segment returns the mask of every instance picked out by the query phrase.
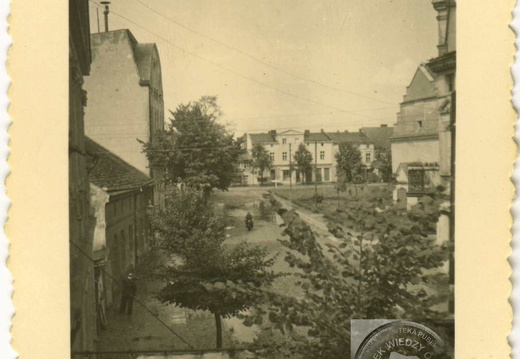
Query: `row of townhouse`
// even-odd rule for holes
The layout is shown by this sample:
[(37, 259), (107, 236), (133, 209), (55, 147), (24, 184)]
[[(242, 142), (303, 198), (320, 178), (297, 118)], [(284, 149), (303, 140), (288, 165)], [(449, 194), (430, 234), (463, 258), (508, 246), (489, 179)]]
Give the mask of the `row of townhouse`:
[(90, 34), (89, 0), (69, 0), (69, 108), (69, 187), (71, 342), (71, 351), (95, 351), (99, 330), (107, 326), (108, 312), (119, 300), (121, 291), (120, 280), (134, 269), (153, 239), (149, 222), (149, 212), (164, 204), (164, 187), (159, 174), (152, 171), (139, 141), (152, 142), (164, 129), (164, 109), (160, 60), (156, 45), (139, 43), (129, 30), (106, 31), (102, 33)]
[[(257, 185), (263, 178), (272, 183), (274, 182), (287, 184), (291, 183), (301, 183), (304, 179), (308, 182), (336, 182), (338, 174), (335, 156), (341, 143), (349, 143), (355, 145), (361, 153), (362, 170), (366, 173), (371, 170), (371, 166), (376, 158), (376, 151), (373, 140), (368, 137), (364, 132), (326, 132), (322, 130), (317, 132), (289, 130), (281, 132), (272, 130), (266, 133), (246, 133), (242, 138), (244, 148), (246, 152), (241, 161), (239, 174), (236, 182), (242, 185)], [(263, 174), (258, 173), (251, 165), (252, 160), (251, 151), (255, 145), (262, 145), (271, 157), (272, 167)], [(313, 157), (312, 167), (307, 174), (301, 175), (295, 163), (294, 156), (300, 144), (304, 144)], [(390, 133), (387, 128), (384, 124), (381, 128), (385, 132)]]

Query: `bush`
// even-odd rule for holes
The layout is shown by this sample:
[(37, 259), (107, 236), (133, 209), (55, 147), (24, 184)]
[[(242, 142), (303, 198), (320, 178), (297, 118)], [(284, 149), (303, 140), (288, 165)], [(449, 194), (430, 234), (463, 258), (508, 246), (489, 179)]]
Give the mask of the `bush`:
[(322, 203), (324, 199), (323, 195), (317, 194), (311, 197), (312, 200), (317, 202), (318, 203)]
[(368, 182), (371, 183), (377, 183), (381, 182), (381, 180), (377, 173), (371, 172), (368, 176)]
[(364, 178), (362, 177), (364, 176), (359, 175), (355, 175), (353, 178), (352, 182), (355, 184), (360, 184), (365, 182)]

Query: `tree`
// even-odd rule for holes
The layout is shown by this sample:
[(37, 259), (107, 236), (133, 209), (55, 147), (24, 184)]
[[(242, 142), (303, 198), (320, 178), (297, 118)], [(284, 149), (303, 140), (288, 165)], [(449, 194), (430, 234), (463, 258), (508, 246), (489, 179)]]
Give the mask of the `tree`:
[(269, 269), (273, 263), (274, 258), (267, 258), (267, 251), (263, 247), (242, 243), (231, 248), (222, 245), (226, 237), (222, 220), (216, 216), (212, 208), (204, 202), (202, 193), (191, 188), (176, 191), (166, 202), (166, 209), (157, 213), (153, 220), (154, 229), (160, 236), (170, 264), (166, 266), (153, 266), (151, 277), (162, 280), (165, 284), (156, 297), (162, 302), (196, 310), (207, 310), (214, 314), (216, 327), (216, 348), (222, 347), (222, 317), (234, 316), (262, 299), (260, 295), (250, 288), (268, 287), (275, 276)]
[[(412, 319), (425, 319), (446, 318), (447, 314), (435, 309), (436, 303), (446, 303), (449, 297), (447, 274), (439, 270), (448, 258), (452, 249), (449, 243), (438, 245), (433, 237), (428, 236), (439, 215), (439, 206), (444, 196), (441, 192), (428, 195), (410, 214), (404, 216), (398, 208), (378, 194), (377, 190), (362, 199), (349, 201), (347, 209), (338, 211), (330, 230), (341, 243), (337, 245), (328, 243), (325, 249), (318, 242), (310, 227), (294, 212), (285, 210), (272, 198), (273, 206), (282, 217), (287, 226), (283, 233), (290, 239), (281, 241), (288, 250), (285, 259), (291, 267), (299, 268), (300, 286), (304, 293), (303, 297), (292, 297), (269, 293), (268, 317), (284, 332), (290, 332), (293, 327), (307, 327), (308, 337), (298, 339), (298, 350), (307, 358), (343, 358), (350, 347), (350, 319), (356, 318), (373, 319), (381, 318)], [(445, 290), (433, 295), (429, 289), (439, 287)], [(253, 320), (257, 320), (254, 316), (262, 315), (253, 311)]]
[(300, 143), (297, 150), (294, 155), (295, 166), (296, 166), (300, 174), (302, 184), (305, 183), (307, 179), (306, 177), (312, 167), (312, 163), (313, 159), (311, 152), (307, 148), (304, 143)]
[(202, 190), (206, 199), (214, 188), (225, 190), (229, 187), (233, 179), (241, 150), (240, 145), (233, 137), (232, 133), (223, 125), (217, 122), (222, 114), (215, 97), (203, 97), (197, 102), (179, 105), (175, 112), (171, 112), (172, 116), (170, 125), (165, 134), (154, 138), (151, 142), (143, 143), (143, 149), (149, 160), (151, 168), (162, 172), (166, 182), (171, 184), (181, 181), (189, 186)]
[(361, 166), (361, 153), (357, 147), (349, 143), (341, 143), (339, 146), (339, 151), (335, 155), (338, 170), (342, 175), (346, 183), (351, 183), (355, 175), (359, 173)]
[(385, 148), (379, 147), (376, 150), (376, 159), (379, 163), (379, 170), (383, 181), (389, 183), (392, 179), (392, 158), (391, 151)]
[(221, 244), (225, 237), (225, 227), (222, 221), (216, 217), (211, 207), (207, 205), (200, 191), (188, 187), (182, 190), (175, 190), (172, 195), (166, 199), (164, 210), (159, 210), (152, 218), (152, 227), (155, 233), (160, 240), (160, 247), (171, 253), (182, 255), (191, 251), (191, 247), (195, 244), (191, 240), (196, 234), (200, 233), (207, 236), (208, 240), (215, 240), (217, 245)]
[(251, 153), (252, 155), (252, 165), (253, 169), (258, 169), (260, 176), (262, 185), (264, 181), (264, 174), (265, 170), (271, 169), (272, 165), (272, 160), (269, 154), (262, 144), (257, 144), (253, 146)]
[(195, 310), (207, 310), (214, 314), (216, 327), (216, 348), (222, 348), (222, 317), (236, 316), (254, 304), (260, 302), (263, 298), (256, 291), (250, 290), (250, 286), (256, 288), (269, 286), (275, 276), (268, 269), (273, 263), (273, 259), (267, 259), (267, 251), (263, 248), (243, 243), (230, 250), (226, 250), (222, 247), (214, 246), (208, 246), (204, 236), (196, 236), (191, 239), (196, 243), (197, 249), (190, 252), (186, 255), (184, 263), (169, 267), (166, 273), (167, 283), (159, 292), (158, 299), (163, 302)]

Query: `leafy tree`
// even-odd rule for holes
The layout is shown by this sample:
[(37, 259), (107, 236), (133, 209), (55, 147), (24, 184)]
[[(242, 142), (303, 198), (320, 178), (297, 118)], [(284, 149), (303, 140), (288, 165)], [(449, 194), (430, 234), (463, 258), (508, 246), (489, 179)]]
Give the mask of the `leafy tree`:
[(252, 149), (252, 165), (253, 169), (258, 169), (260, 176), (262, 185), (264, 181), (264, 171), (271, 169), (272, 165), (272, 160), (269, 154), (265, 148), (260, 144), (256, 144)]
[(153, 221), (155, 230), (162, 239), (163, 247), (169, 255), (169, 266), (154, 266), (151, 276), (164, 282), (164, 286), (156, 296), (162, 302), (196, 310), (207, 310), (214, 314), (216, 327), (216, 348), (222, 347), (222, 317), (234, 316), (262, 299), (258, 293), (250, 288), (268, 287), (275, 276), (269, 269), (273, 263), (274, 258), (268, 258), (266, 248), (243, 243), (228, 249), (223, 243), (226, 237), (222, 220), (215, 215), (211, 207), (206, 205), (200, 192), (189, 188), (174, 193), (167, 201), (166, 210), (157, 213)]
[(225, 237), (225, 227), (222, 221), (216, 217), (211, 207), (208, 206), (200, 192), (191, 188), (186, 188), (182, 190), (176, 190), (166, 199), (164, 210), (159, 210), (152, 218), (152, 226), (155, 233), (160, 240), (161, 248), (173, 253), (182, 255), (190, 251), (194, 243), (191, 239), (194, 236), (199, 234), (207, 236), (208, 240), (215, 240), (217, 245), (221, 244)]
[(357, 147), (349, 143), (341, 143), (339, 146), (339, 151), (335, 155), (338, 170), (342, 175), (342, 177), (346, 183), (351, 183), (356, 175), (359, 173), (361, 166), (361, 153)]
[(312, 163), (313, 159), (311, 152), (307, 148), (304, 143), (300, 143), (294, 155), (295, 166), (298, 170), (300, 174), (302, 183), (305, 183), (307, 179), (306, 177), (312, 167)]
[[(431, 230), (432, 222), (437, 221), (439, 205), (443, 199), (443, 193), (431, 194), (426, 201), (422, 201), (412, 215), (405, 215), (394, 205), (375, 192), (362, 199), (349, 202), (347, 209), (338, 211), (335, 222), (330, 226), (330, 231), (341, 241), (338, 245), (327, 243), (325, 249), (318, 242), (310, 227), (295, 213), (284, 209), (273, 199), (272, 203), (287, 225), (284, 232), (290, 239), (281, 241), (288, 249), (285, 259), (289, 265), (300, 270), (300, 286), (305, 294), (300, 298), (268, 293), (269, 300), (268, 317), (283, 332), (290, 332), (295, 327), (308, 327), (307, 336), (298, 338), (298, 350), (307, 358), (343, 358), (350, 348), (350, 318), (375, 318), (424, 319), (445, 318), (447, 314), (436, 309), (437, 304), (447, 302), (449, 295), (446, 274), (439, 269), (448, 258), (451, 249), (448, 244), (438, 245), (434, 238), (427, 235)], [(428, 290), (434, 287), (445, 289), (434, 295)], [(253, 312), (253, 320), (263, 313)]]
[(392, 179), (392, 158), (391, 151), (382, 147), (378, 147), (376, 150), (376, 159), (379, 163), (379, 170), (383, 181), (389, 183)]
[(175, 112), (171, 112), (173, 117), (166, 133), (147, 143), (143, 143), (143, 150), (149, 159), (151, 168), (156, 169), (162, 172), (167, 183), (176, 183), (181, 181), (190, 186), (202, 190), (206, 199), (214, 188), (225, 190), (229, 187), (232, 181), (241, 151), (240, 144), (233, 138), (233, 134), (223, 125), (217, 122), (222, 114), (216, 98), (206, 96), (195, 102), (179, 105)]
[(256, 287), (269, 286), (275, 276), (268, 269), (272, 264), (272, 259), (267, 259), (267, 251), (261, 247), (253, 246), (243, 243), (228, 251), (220, 247), (208, 246), (203, 236), (196, 236), (191, 239), (196, 243), (197, 250), (191, 251), (182, 264), (169, 267), (166, 273), (167, 283), (158, 294), (158, 299), (163, 302), (195, 310), (207, 310), (214, 314), (216, 327), (216, 348), (222, 348), (222, 317), (236, 316), (262, 299), (256, 291), (249, 290), (249, 286)]

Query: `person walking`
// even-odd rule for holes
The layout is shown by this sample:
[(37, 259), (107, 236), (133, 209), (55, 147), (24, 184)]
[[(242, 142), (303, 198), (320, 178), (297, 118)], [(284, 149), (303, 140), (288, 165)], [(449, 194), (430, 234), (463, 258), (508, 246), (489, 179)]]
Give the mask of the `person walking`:
[(253, 218), (249, 211), (245, 218), (245, 224), (248, 231), (250, 231), (253, 227)]
[(133, 310), (133, 302), (137, 289), (135, 281), (133, 277), (133, 273), (129, 273), (127, 278), (123, 279), (122, 283), (123, 285), (120, 307), (119, 312), (122, 313), (127, 312), (127, 315), (131, 315)]

